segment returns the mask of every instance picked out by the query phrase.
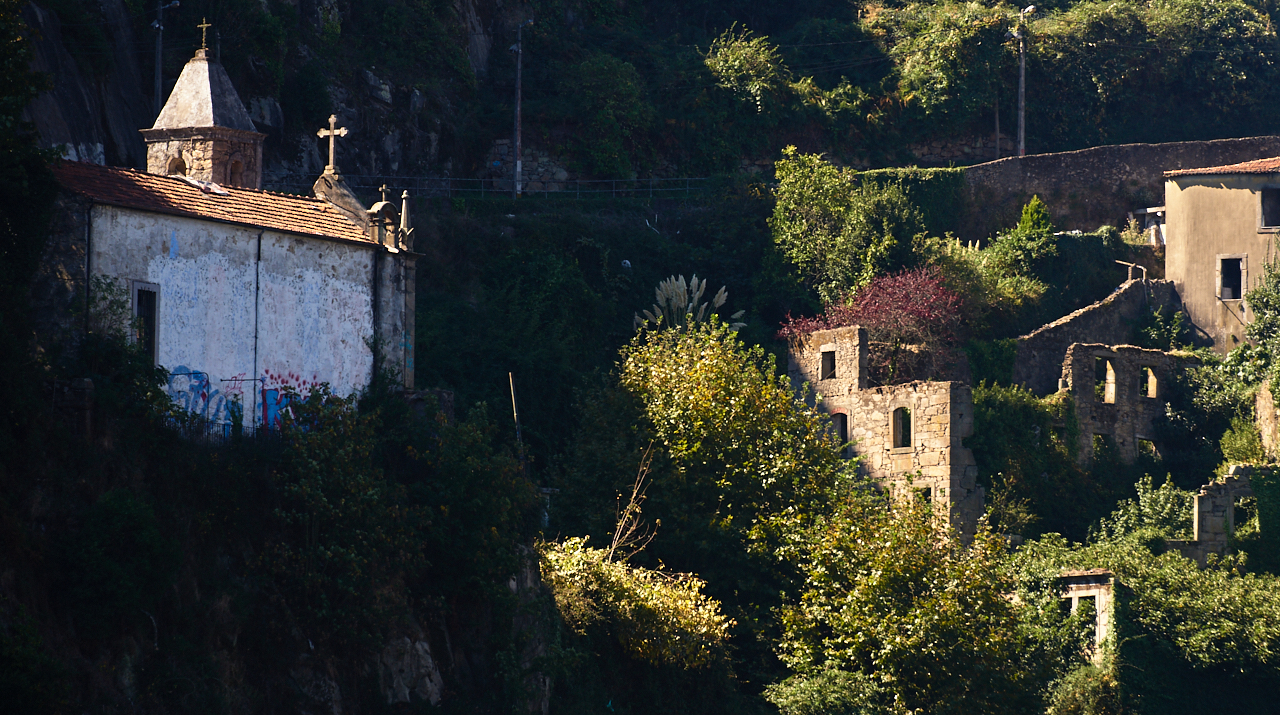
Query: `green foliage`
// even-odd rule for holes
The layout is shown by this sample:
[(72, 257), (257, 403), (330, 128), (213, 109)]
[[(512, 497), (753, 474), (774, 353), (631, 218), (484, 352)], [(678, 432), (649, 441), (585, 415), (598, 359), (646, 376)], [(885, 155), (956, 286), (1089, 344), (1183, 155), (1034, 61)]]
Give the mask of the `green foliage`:
[(890, 704), (889, 689), (864, 673), (829, 668), (820, 670), (808, 675), (796, 675), (768, 687), (765, 692), (765, 697), (776, 706), (782, 715), (874, 715), (897, 712)]
[(998, 7), (987, 7), (975, 2), (938, 2), (885, 9), (871, 16), (865, 24), (871, 32), (880, 37), (895, 65), (896, 92), (906, 107), (906, 114), (917, 121), (937, 123), (956, 127), (967, 126), (989, 111), (999, 84), (1000, 70), (1010, 63), (1003, 40), (1011, 25), (1009, 13)]
[[(686, 328), (641, 332), (624, 351), (619, 384), (638, 398), (657, 440), (669, 454), (680, 479), (706, 510), (698, 516), (715, 529), (728, 529), (744, 539), (773, 541), (787, 521), (812, 516), (834, 489), (845, 466), (825, 416), (795, 400), (788, 379), (776, 375), (773, 362), (759, 347), (747, 348), (731, 329), (714, 319), (708, 324), (695, 324)], [(655, 479), (656, 488), (666, 487)]]
[(998, 339), (989, 341), (971, 340), (965, 343), (964, 350), (968, 359), (974, 382), (978, 384), (988, 383), (1007, 386), (1011, 384), (1017, 351), (1017, 341), (1013, 339)]
[[(1118, 539), (1105, 539), (1081, 547), (1053, 535), (1027, 544), (1012, 557), (1015, 571), (1024, 585), (1035, 582), (1034, 574), (1073, 569), (1104, 568), (1111, 570), (1123, 586), (1114, 622), (1120, 625), (1118, 658), (1126, 661), (1126, 647), (1139, 649), (1147, 639), (1168, 649), (1180, 669), (1169, 674), (1173, 678), (1190, 676), (1195, 670), (1246, 673), (1260, 685), (1277, 677), (1280, 660), (1271, 645), (1280, 630), (1280, 594), (1276, 575), (1245, 573), (1233, 556), (1203, 568), (1175, 551), (1163, 552), (1164, 542), (1158, 531), (1141, 528)], [(1056, 587), (1051, 582), (1038, 587)]]
[(799, 600), (781, 611), (786, 634), (780, 645), (781, 657), (801, 675), (831, 669), (868, 673), (904, 711), (926, 710), (934, 713), (1023, 712), (1029, 693), (1024, 681), (1036, 669), (1032, 653), (1019, 632), (1014, 606), (1006, 596), (1012, 585), (999, 567), (1004, 551), (1003, 540), (983, 525), (968, 546), (941, 530), (929, 504), (912, 498), (898, 498), (887, 504), (857, 499), (807, 536), (802, 561), (805, 582)]
[(1231, 420), (1231, 425), (1220, 441), (1220, 448), (1226, 463), (1231, 464), (1261, 464), (1267, 461), (1266, 454), (1261, 441), (1261, 436), (1253, 421), (1239, 417), (1235, 417)]
[(744, 28), (739, 32), (734, 25), (712, 42), (704, 60), (707, 67), (715, 77), (719, 85), (741, 99), (754, 103), (757, 113), (764, 113), (767, 104), (774, 105), (785, 91), (791, 77), (776, 47), (770, 44), (767, 37), (753, 36), (750, 30)]
[(653, 108), (646, 99), (643, 81), (634, 66), (611, 55), (601, 53), (592, 55), (567, 74), (565, 91), (576, 98), (577, 109), (575, 113), (583, 125), (575, 140), (577, 155), (583, 157), (587, 172), (600, 178), (633, 178), (635, 171), (647, 164), (649, 159), (644, 135), (653, 121)]
[(1125, 712), (1119, 694), (1119, 683), (1113, 670), (1108, 667), (1087, 663), (1071, 671), (1054, 685), (1049, 701), (1048, 715), (1120, 715)]
[(842, 296), (867, 284), (872, 278), (911, 263), (915, 239), (925, 231), (922, 214), (910, 203), (901, 187), (893, 183), (882, 187), (870, 183), (856, 185), (854, 171), (833, 167), (817, 155), (797, 153), (794, 147), (787, 147), (776, 165), (778, 185), (774, 190), (776, 205), (769, 223), (776, 244), (827, 304), (838, 302)]
[(974, 435), (966, 439), (966, 446), (972, 449), (979, 468), (979, 481), (989, 489), (992, 527), (1005, 533), (1020, 533), (1028, 536), (1046, 532), (1063, 532), (1083, 537), (1090, 522), (1111, 506), (1110, 494), (1092, 476), (1077, 465), (1075, 451), (1078, 432), (1070, 399), (1065, 395), (1041, 399), (1017, 386), (1007, 387), (983, 382), (974, 387)]
[(1178, 489), (1168, 478), (1156, 489), (1150, 475), (1144, 475), (1135, 486), (1138, 495), (1137, 500), (1127, 499), (1118, 503), (1116, 509), (1109, 518), (1101, 519), (1094, 533), (1096, 539), (1107, 541), (1119, 541), (1129, 536), (1152, 531), (1168, 539), (1192, 539), (1192, 529), (1194, 492)]
[(909, 202), (920, 210), (925, 229), (932, 235), (940, 236), (960, 229), (962, 220), (971, 209), (964, 168), (924, 168), (910, 167), (876, 169), (857, 173), (857, 180), (863, 184), (872, 184), (882, 189), (892, 185), (899, 185)]
[(1191, 327), (1183, 311), (1170, 311), (1166, 314), (1165, 306), (1158, 306), (1144, 313), (1134, 325), (1134, 344), (1140, 347), (1169, 351), (1179, 350), (1190, 345), (1191, 337)]
[(92, 637), (109, 638), (115, 635), (129, 622), (145, 617), (144, 611), (154, 610), (161, 594), (175, 580), (178, 564), (177, 545), (161, 531), (152, 507), (138, 495), (126, 489), (117, 489), (105, 493), (84, 515), (82, 526), (66, 543), (64, 560), (67, 575), (66, 598), (77, 615), (77, 628)]
[(1033, 196), (1031, 200), (1023, 207), (1017, 229), (1017, 233), (1023, 236), (1039, 236), (1052, 232), (1054, 227), (1046, 206), (1037, 196)]
[(406, 506), (399, 486), (389, 483), (371, 458), (380, 421), (375, 416), (358, 414), (352, 401), (335, 396), (323, 384), (305, 397), (292, 393), (289, 410), (281, 429), (286, 445), (282, 465), (276, 476), (282, 498), (276, 516), (287, 529), (281, 539), (269, 545), (263, 559), (267, 571), (272, 574), (291, 617), (308, 638), (339, 651), (368, 651), (376, 646), (388, 621), (405, 614), (403, 588), (397, 588), (421, 563), (422, 555), (413, 528), (414, 514)]
[(1188, 366), (1175, 372), (1164, 393), (1167, 397), (1166, 414), (1155, 423), (1159, 443), (1164, 446), (1163, 463), (1175, 482), (1184, 489), (1203, 485), (1205, 475), (1213, 472), (1223, 461), (1222, 440), (1234, 421), (1252, 422), (1255, 387), (1241, 379), (1240, 366), (1217, 361), (1211, 353), (1201, 355), (1206, 363), (1200, 366)]
[(609, 550), (590, 548), (584, 538), (571, 538), (561, 543), (544, 543), (539, 550), (544, 568), (543, 575), (553, 592), (560, 615), (570, 627), (581, 633), (597, 624), (613, 635), (631, 656), (658, 666), (675, 665), (684, 668), (703, 668), (725, 657), (724, 644), (731, 622), (720, 613), (720, 604), (701, 592), (706, 583), (689, 574), (674, 574), (634, 567), (612, 559)]

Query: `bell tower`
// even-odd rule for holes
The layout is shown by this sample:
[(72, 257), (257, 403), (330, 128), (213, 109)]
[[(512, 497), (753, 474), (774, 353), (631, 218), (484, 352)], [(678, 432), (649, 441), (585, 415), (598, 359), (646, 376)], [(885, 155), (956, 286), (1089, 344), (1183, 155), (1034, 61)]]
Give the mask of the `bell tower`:
[[(228, 75), (220, 63), (208, 57), (208, 48), (202, 40), (202, 46), (185, 66), (167, 101), (151, 129), (141, 129), (147, 148), (147, 169), (149, 173), (165, 175), (178, 174), (223, 185), (257, 189), (261, 187), (263, 134), (257, 132)], [(209, 25), (206, 21), (200, 26), (206, 33)]]

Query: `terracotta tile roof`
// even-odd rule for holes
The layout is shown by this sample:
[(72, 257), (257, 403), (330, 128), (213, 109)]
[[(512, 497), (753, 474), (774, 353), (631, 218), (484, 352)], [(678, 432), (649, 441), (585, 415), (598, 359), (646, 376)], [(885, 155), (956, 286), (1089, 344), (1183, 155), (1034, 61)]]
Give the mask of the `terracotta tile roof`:
[(283, 232), (367, 243), (372, 243), (363, 229), (327, 202), (314, 198), (232, 187), (199, 186), (181, 178), (155, 175), (128, 169), (116, 168), (81, 162), (59, 161), (54, 165), (54, 172), (62, 187), (102, 204), (269, 229)]
[(1280, 157), (1274, 157), (1228, 165), (1212, 167), (1164, 171), (1164, 177), (1200, 175), (1245, 174), (1263, 174), (1280, 173)]

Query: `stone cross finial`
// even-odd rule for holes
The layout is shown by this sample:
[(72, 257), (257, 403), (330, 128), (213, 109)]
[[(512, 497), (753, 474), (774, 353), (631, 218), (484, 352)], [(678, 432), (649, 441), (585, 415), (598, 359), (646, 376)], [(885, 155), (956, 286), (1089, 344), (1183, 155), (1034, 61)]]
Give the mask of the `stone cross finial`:
[(325, 168), (324, 174), (333, 174), (337, 173), (335, 155), (335, 137), (340, 136), (345, 137), (348, 132), (347, 128), (336, 128), (337, 119), (335, 114), (329, 118), (329, 128), (319, 130), (317, 135), (322, 138), (328, 137), (329, 141), (329, 155), (328, 164)]
[(379, 189), (381, 196), (381, 201), (386, 202), (387, 187), (384, 183)]
[(212, 25), (208, 23), (206, 18), (202, 18), (202, 23), (196, 26), (202, 30), (202, 44), (201, 49), (207, 49), (207, 29)]

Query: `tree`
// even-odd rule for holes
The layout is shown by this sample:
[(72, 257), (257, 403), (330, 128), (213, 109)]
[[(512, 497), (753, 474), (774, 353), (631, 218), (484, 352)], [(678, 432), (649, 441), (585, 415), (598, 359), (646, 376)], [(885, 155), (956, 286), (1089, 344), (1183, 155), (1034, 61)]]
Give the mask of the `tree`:
[(778, 185), (774, 192), (776, 205), (769, 223), (776, 245), (818, 293), (825, 304), (835, 304), (847, 293), (863, 287), (878, 275), (903, 266), (912, 260), (914, 240), (925, 232), (922, 214), (907, 198), (901, 187), (896, 184), (881, 186), (858, 182), (853, 170), (837, 168), (824, 161), (820, 155), (798, 154), (794, 146), (783, 150), (784, 158), (776, 163)]
[(867, 328), (871, 354), (868, 367), (874, 384), (889, 384), (942, 377), (957, 357), (955, 346), (960, 336), (963, 306), (960, 297), (946, 286), (941, 271), (935, 267), (923, 267), (877, 277), (841, 304), (829, 305), (823, 313), (813, 318), (789, 319), (778, 333), (783, 338), (798, 339), (814, 331), (856, 325)]
[(765, 113), (766, 103), (771, 105), (779, 101), (789, 85), (791, 77), (776, 46), (770, 44), (767, 37), (753, 36), (750, 30), (744, 28), (739, 32), (734, 25), (713, 41), (704, 59), (704, 63), (716, 78), (719, 86), (730, 91), (736, 96), (755, 105), (757, 113)]
[(816, 525), (803, 539), (798, 556), (805, 578), (799, 599), (781, 610), (785, 634), (779, 649), (783, 659), (797, 675), (788, 688), (792, 690), (811, 678), (829, 678), (831, 671), (863, 673), (887, 692), (900, 711), (939, 713), (1025, 713), (1035, 702), (1037, 668), (1027, 665), (1034, 652), (1020, 634), (1015, 606), (1006, 596), (1013, 584), (1000, 567), (1005, 548), (1003, 540), (983, 525), (967, 547), (941, 527), (928, 502), (907, 495), (887, 501), (867, 496), (848, 500), (833, 517)]

